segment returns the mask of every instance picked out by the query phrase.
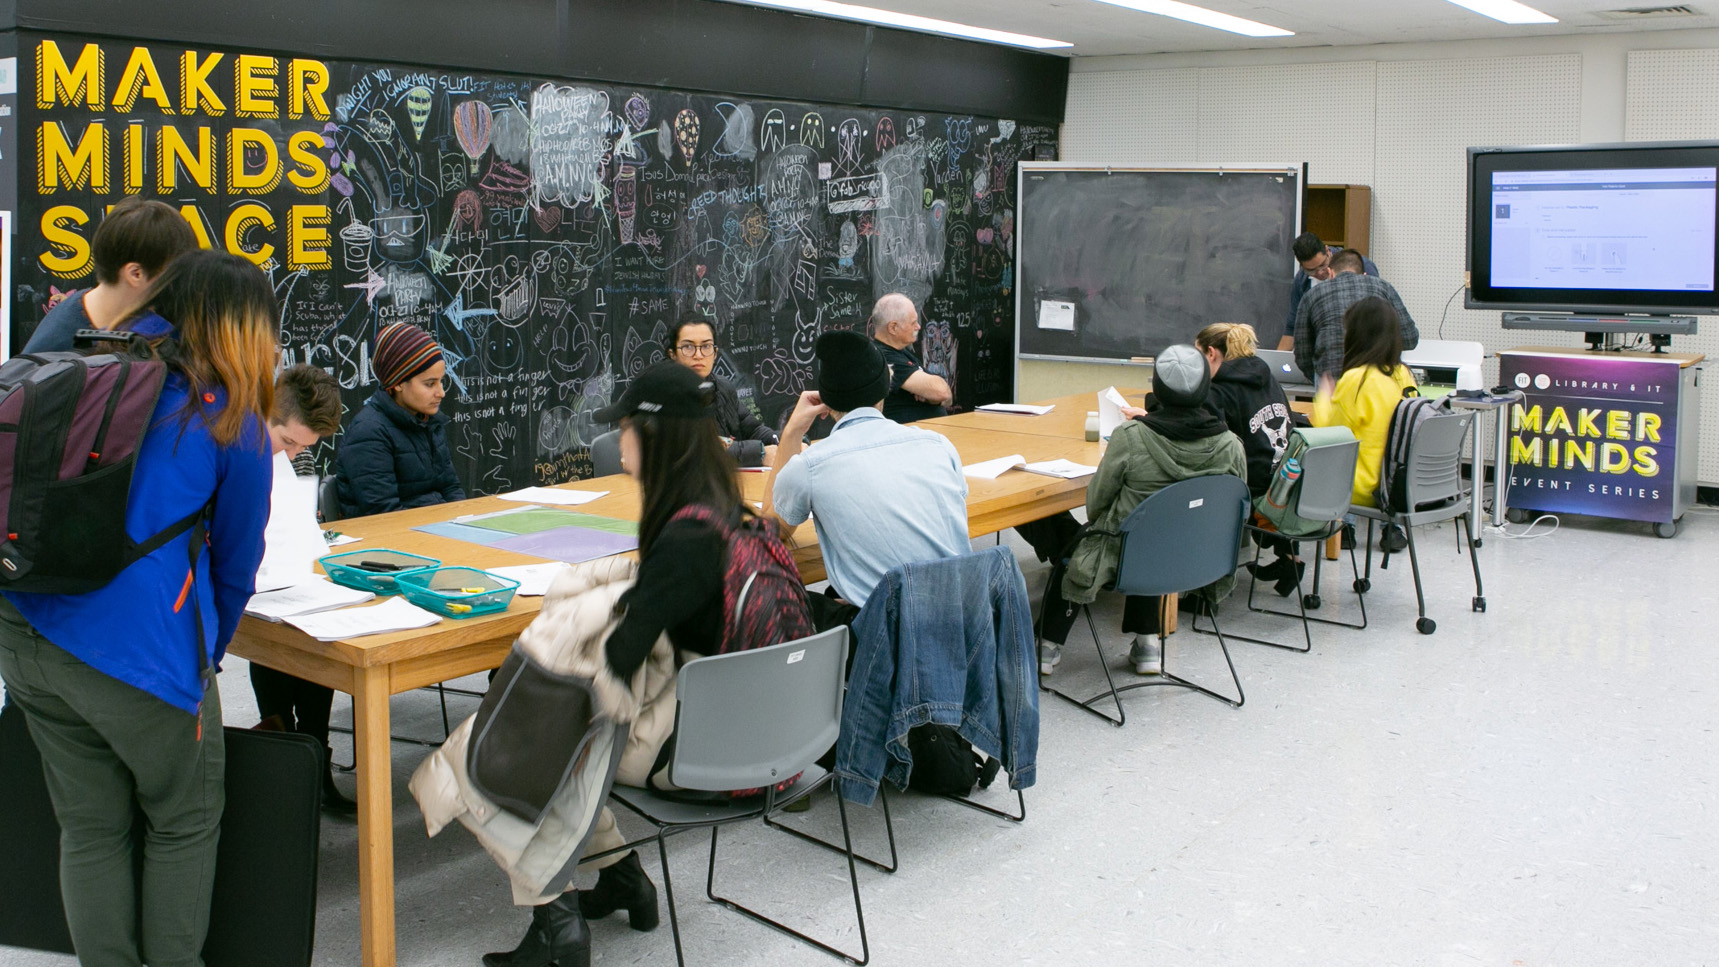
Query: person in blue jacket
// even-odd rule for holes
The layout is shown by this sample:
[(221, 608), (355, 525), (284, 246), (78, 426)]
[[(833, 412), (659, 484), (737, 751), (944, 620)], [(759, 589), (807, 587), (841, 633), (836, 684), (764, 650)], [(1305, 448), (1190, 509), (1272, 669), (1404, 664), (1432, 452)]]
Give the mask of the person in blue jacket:
[(357, 517), (466, 499), (446, 439), (446, 417), (439, 412), (444, 395), (445, 364), (439, 347), (428, 333), (411, 323), (397, 322), (385, 327), (374, 340), (372, 370), (382, 388), (372, 395), (349, 424), (336, 456), (337, 494), (343, 517)]
[[(266, 418), (272, 404), (278, 315), (272, 288), (259, 270), (245, 259), (205, 249), (178, 256), (157, 278), (139, 315), (118, 326), (174, 345), (166, 381), (137, 454), (124, 525), (133, 540), (143, 540), (204, 508), (212, 508), (205, 549), (191, 568), (191, 530), (133, 563), (100, 590), (71, 595), (7, 592), (0, 604), (0, 670), (9, 698), (25, 712), (61, 831), (60, 889), (76, 955), (82, 964), (186, 966), (199, 965), (209, 919), (220, 820), (224, 809), (224, 750), (220, 696), (214, 675), (251, 594), (262, 553), (272, 477)], [(133, 849), (134, 810), (145, 816), (141, 858)]]

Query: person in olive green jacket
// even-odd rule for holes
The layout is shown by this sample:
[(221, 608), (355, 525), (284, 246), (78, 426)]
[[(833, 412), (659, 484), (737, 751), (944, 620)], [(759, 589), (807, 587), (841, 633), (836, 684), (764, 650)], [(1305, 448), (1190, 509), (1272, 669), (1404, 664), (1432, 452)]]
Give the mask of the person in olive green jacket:
[[(1194, 346), (1176, 344), (1157, 356), (1153, 381), (1154, 409), (1122, 424), (1113, 433), (1087, 494), (1088, 530), (1115, 531), (1143, 499), (1173, 483), (1200, 475), (1230, 474), (1246, 479), (1246, 457), (1242, 444), (1221, 419), (1204, 407), (1212, 378), (1206, 359)], [(1120, 538), (1097, 535), (1078, 541), (1069, 559), (1052, 570), (1041, 621), (1040, 674), (1051, 674), (1079, 606), (1094, 601), (1099, 590), (1115, 578), (1121, 547)], [(1135, 635), (1129, 660), (1138, 674), (1155, 674), (1161, 669), (1158, 645), (1160, 598), (1131, 596), (1125, 602), (1122, 630)], [(1219, 601), (1234, 587), (1233, 575), (1201, 590), (1206, 601)]]

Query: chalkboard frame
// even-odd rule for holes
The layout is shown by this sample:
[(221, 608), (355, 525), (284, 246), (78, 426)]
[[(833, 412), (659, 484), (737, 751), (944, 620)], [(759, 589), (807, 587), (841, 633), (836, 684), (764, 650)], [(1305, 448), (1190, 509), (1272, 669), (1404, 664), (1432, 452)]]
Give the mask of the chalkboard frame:
[(1294, 218), (1287, 226), (1288, 236), (1283, 240), (1287, 272), (1284, 281), (1286, 289), (1292, 279), (1296, 266), (1289, 247), (1302, 223), (1305, 194), (1305, 163), (1299, 162), (1164, 166), (1055, 161), (1051, 162), (1021, 161), (1017, 167), (1017, 203), (1015, 321), (1015, 385), (1020, 386), (1022, 361), (1041, 361), (1123, 365), (1132, 365), (1137, 357), (1062, 355), (1022, 352), (1028, 324), (1036, 325), (1037, 314), (1033, 304), (1038, 295), (1025, 284), (1025, 262), (1031, 215), (1028, 210), (1026, 181), (1032, 174), (1047, 172), (1085, 172), (1111, 174), (1140, 174), (1163, 173), (1186, 174), (1282, 174), (1286, 177), (1285, 189), (1294, 199)]

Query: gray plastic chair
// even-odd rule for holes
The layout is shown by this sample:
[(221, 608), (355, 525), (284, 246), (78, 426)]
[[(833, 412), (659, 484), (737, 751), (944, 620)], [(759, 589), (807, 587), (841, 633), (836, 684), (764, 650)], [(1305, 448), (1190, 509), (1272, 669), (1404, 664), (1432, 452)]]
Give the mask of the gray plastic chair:
[[(1485, 613), (1486, 605), (1477, 555), (1469, 487), (1460, 474), (1463, 443), (1473, 421), (1473, 413), (1453, 413), (1428, 417), (1419, 424), (1411, 440), (1408, 456), (1407, 505), (1411, 509), (1401, 513), (1388, 513), (1376, 507), (1352, 506), (1351, 513), (1368, 520), (1366, 573), (1357, 580), (1357, 590), (1364, 593), (1370, 589), (1371, 553), (1375, 520), (1400, 525), (1406, 533), (1418, 608), (1417, 630), (1430, 636), (1436, 629), (1436, 623), (1427, 616), (1414, 533), (1417, 526), (1462, 518), (1466, 531), (1466, 541), (1459, 535), (1459, 550), (1467, 549), (1475, 581), (1475, 594), (1470, 605), (1473, 611)], [(1389, 551), (1381, 563), (1381, 569), (1388, 567)]]
[[(1122, 542), (1115, 581), (1104, 589), (1126, 595), (1168, 595), (1193, 591), (1234, 573), (1244, 523), (1249, 513), (1249, 490), (1242, 478), (1229, 474), (1196, 477), (1174, 483), (1143, 500), (1114, 533), (1089, 529), (1084, 536), (1117, 536)], [(1170, 673), (1170, 653), (1163, 635), (1163, 671), (1152, 680), (1116, 687), (1089, 607), (1082, 605), (1109, 689), (1084, 701), (1041, 682), (1041, 687), (1120, 727), (1126, 720), (1119, 693), (1138, 688), (1167, 685), (1192, 689), (1239, 708), (1246, 699), (1214, 613), (1212, 625), (1238, 696), (1234, 699)], [(1108, 695), (1114, 700), (1119, 715), (1114, 719), (1092, 706)]]
[[(1295, 431), (1330, 441), (1308, 446), (1298, 455), (1303, 469), (1292, 512), (1308, 522), (1322, 522), (1324, 526), (1305, 536), (1290, 536), (1248, 523), (1246, 531), (1290, 541), (1298, 548), (1306, 542), (1321, 543), (1340, 532), (1349, 509), (1360, 442), (1344, 427)], [(1311, 650), (1310, 621), (1361, 629), (1367, 625), (1364, 596), (1357, 591), (1361, 620), (1357, 623), (1308, 615), (1308, 611), (1320, 608), (1323, 602), (1319, 593), (1322, 557), (1315, 547), (1312, 592), (1304, 593), (1299, 575), (1296, 582), (1297, 613), (1256, 606), (1253, 600), (1260, 581), (1251, 576), (1246, 606), (1255, 613), (1301, 618), (1305, 644), (1299, 647), (1267, 639), (1231, 634), (1229, 638), (1305, 653)], [(1349, 552), (1352, 573), (1358, 582), (1361, 570), (1352, 547)], [(1191, 628), (1201, 634), (1211, 633), (1200, 627), (1197, 614)], [(1259, 564), (1262, 549), (1256, 544), (1253, 564)]]
[(338, 498), (336, 474), (329, 474), (322, 477), (318, 484), (317, 499), (317, 509), (320, 522), (325, 525), (340, 520), (343, 516)]
[(620, 429), (607, 432), (597, 437), (591, 444), (591, 455), (595, 476), (605, 476), (623, 473), (620, 450)]
[[(847, 651), (846, 626), (783, 644), (698, 659), (681, 668), (677, 682), (678, 713), (669, 781), (685, 790), (719, 793), (729, 790), (763, 788), (762, 794), (741, 799), (716, 796), (707, 801), (635, 787), (615, 786), (610, 797), (654, 826), (656, 834), (585, 859), (628, 851), (653, 839), (657, 844), (678, 963), (685, 964), (666, 846), (667, 836), (694, 829), (711, 828), (711, 848), (706, 888), (707, 898), (850, 963), (867, 964), (869, 953), (845, 804), (836, 795), (861, 945), (859, 959), (713, 892), (719, 826), (765, 817), (806, 796), (834, 778), (815, 761), (836, 742), (840, 725)], [(798, 773), (800, 780), (783, 792), (775, 788)]]

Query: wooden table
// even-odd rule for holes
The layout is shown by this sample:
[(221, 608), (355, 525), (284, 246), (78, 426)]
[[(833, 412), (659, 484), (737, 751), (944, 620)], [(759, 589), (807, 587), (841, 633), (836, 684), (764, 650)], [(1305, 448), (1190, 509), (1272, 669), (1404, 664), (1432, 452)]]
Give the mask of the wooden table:
[[(360, 851), (359, 876), (362, 963), (367, 967), (392, 967), (396, 960), (390, 725), (391, 695), (498, 667), (516, 637), (538, 613), (542, 598), (515, 597), (505, 612), (468, 619), (446, 619), (426, 629), (322, 643), (291, 626), (245, 616), (229, 648), (233, 654), (352, 695)], [(413, 527), (525, 505), (489, 496), (461, 502), (342, 521), (338, 529), (363, 540), (351, 549), (390, 548), (435, 557), (448, 565), (490, 567), (537, 562), (538, 558), (416, 531)], [(969, 534), (977, 537), (1084, 505), (1087, 478), (1068, 480), (1013, 470), (992, 481), (969, 478)], [(1066, 439), (958, 426), (927, 425), (951, 439), (967, 464), (1019, 452), (1030, 461), (1064, 458), (1096, 466), (1101, 449), (1078, 434)], [(626, 476), (612, 476), (562, 485), (564, 490), (609, 491), (607, 496), (569, 510), (636, 521), (640, 508), (637, 484)], [(810, 521), (796, 530), (790, 542), (803, 579), (809, 583), (824, 579), (822, 556)], [(743, 472), (742, 489), (749, 502), (761, 499), (767, 475)]]
[[(1037, 405), (1054, 405), (1055, 409), (1041, 416), (992, 412), (977, 410), (921, 422), (914, 425), (935, 429), (955, 427), (1047, 436), (1078, 440), (1083, 439), (1086, 414), (1097, 410), (1097, 393), (1080, 393), (1045, 400)], [(1143, 405), (1145, 389), (1119, 388), (1119, 392), (1134, 406)]]

